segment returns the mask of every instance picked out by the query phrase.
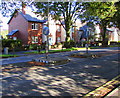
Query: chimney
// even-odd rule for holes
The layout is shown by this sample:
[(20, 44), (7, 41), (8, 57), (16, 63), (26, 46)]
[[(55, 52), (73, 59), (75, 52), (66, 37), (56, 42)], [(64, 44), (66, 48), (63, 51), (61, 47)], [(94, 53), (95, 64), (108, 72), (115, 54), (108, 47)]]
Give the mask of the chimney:
[(22, 13), (25, 14), (27, 13), (25, 11), (26, 5), (23, 1), (22, 3)]

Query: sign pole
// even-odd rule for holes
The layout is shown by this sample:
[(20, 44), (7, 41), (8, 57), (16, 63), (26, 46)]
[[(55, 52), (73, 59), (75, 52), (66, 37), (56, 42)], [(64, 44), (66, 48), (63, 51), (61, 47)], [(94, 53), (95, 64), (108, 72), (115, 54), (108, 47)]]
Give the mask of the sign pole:
[(46, 44), (46, 59), (48, 59), (48, 57), (49, 45), (48, 39), (48, 35), (46, 35), (47, 39)]
[(45, 46), (46, 56), (46, 60), (48, 58), (48, 54), (49, 46), (49, 38), (48, 40), (49, 36), (49, 28), (48, 27), (44, 27), (43, 29), (43, 33), (46, 37), (46, 39), (45, 43), (46, 41)]
[[(46, 59), (48, 59), (48, 55), (49, 47), (49, 35), (50, 34), (46, 35), (47, 39), (46, 44)], [(48, 30), (49, 28), (49, 0), (48, 1)]]
[(86, 48), (86, 52), (88, 55), (88, 44), (89, 38), (88, 40), (89, 34), (89, 29), (87, 27), (87, 42), (85, 46)]

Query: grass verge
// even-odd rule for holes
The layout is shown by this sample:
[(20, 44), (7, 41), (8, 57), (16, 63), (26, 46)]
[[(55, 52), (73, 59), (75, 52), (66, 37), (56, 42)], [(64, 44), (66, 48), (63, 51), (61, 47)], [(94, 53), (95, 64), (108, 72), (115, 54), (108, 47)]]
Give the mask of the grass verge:
[(120, 47), (120, 45), (111, 45), (108, 47)]
[[(85, 49), (87, 48), (76, 48), (72, 47), (72, 48), (65, 49), (55, 50), (50, 50), (47, 52), (51, 53), (64, 52), (76, 50), (78, 50), (82, 49), (80, 50)], [(35, 51), (29, 52), (25, 52), (25, 54), (41, 54), (46, 53), (45, 49), (44, 51), (39, 51), (41, 52)], [(90, 48), (89, 47), (89, 49), (90, 49)]]
[[(62, 52), (70, 51), (77, 50), (76, 48), (75, 48), (70, 48), (68, 49), (55, 50), (50, 50), (47, 52), (51, 53)], [(41, 52), (35, 51), (29, 52), (25, 52), (25, 54), (36, 54), (41, 53), (39, 54), (46, 53), (45, 49), (44, 51), (39, 51)]]
[(14, 55), (8, 54), (0, 54), (0, 58), (5, 58), (14, 57), (18, 57), (18, 55)]

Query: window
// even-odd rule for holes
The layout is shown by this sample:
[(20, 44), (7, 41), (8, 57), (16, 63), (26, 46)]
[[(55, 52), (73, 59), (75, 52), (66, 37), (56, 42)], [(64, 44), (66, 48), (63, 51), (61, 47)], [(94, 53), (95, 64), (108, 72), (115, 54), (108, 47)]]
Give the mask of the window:
[(17, 37), (13, 37), (13, 40), (17, 40)]
[(38, 24), (36, 23), (32, 23), (32, 30), (38, 30)]
[(72, 32), (74, 32), (74, 28), (72, 26), (71, 31)]
[(60, 37), (57, 37), (57, 43), (60, 43), (61, 39)]
[(58, 24), (57, 29), (57, 31), (60, 32), (61, 30), (61, 28)]
[(32, 36), (32, 43), (38, 43), (38, 37), (36, 36)]

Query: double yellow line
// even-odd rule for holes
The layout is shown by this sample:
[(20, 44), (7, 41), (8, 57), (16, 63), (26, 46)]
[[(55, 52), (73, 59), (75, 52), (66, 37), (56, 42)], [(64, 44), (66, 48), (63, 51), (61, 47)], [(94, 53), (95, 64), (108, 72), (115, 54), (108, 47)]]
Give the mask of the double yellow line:
[(83, 97), (83, 98), (92, 97), (99, 97), (97, 96), (101, 97), (105, 96), (107, 94), (111, 91), (117, 86), (120, 85), (120, 75), (117, 76), (110, 81), (109, 81), (103, 85), (93, 91), (90, 92), (84, 96)]

